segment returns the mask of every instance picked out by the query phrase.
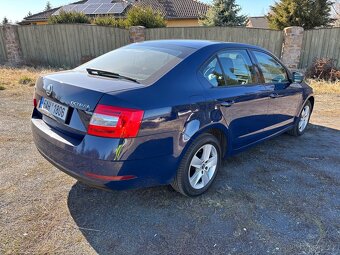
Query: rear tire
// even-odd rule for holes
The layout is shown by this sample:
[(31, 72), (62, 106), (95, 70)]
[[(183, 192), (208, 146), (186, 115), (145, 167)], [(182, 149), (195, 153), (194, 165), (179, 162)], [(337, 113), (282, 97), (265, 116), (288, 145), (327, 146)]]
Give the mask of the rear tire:
[(221, 162), (221, 148), (220, 143), (215, 136), (206, 133), (197, 137), (190, 146), (182, 159), (175, 178), (171, 186), (177, 191), (186, 196), (192, 197), (201, 195), (209, 189), (213, 182), (220, 168)]
[(294, 128), (286, 133), (296, 137), (303, 135), (305, 132), (309, 123), (310, 118), (312, 111), (312, 106), (310, 101), (307, 101), (305, 105), (303, 107), (299, 116), (294, 125)]

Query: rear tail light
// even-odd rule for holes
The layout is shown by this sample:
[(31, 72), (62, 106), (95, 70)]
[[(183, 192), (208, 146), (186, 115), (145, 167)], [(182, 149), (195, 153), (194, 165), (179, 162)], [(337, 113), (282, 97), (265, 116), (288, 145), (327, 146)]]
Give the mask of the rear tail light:
[(33, 98), (33, 103), (35, 109), (37, 106), (37, 101), (36, 94), (34, 91)]
[(104, 105), (98, 105), (95, 110), (88, 127), (88, 134), (95, 136), (113, 138), (131, 138), (136, 137), (139, 131), (142, 120), (143, 119), (144, 111), (135, 109), (116, 107)]

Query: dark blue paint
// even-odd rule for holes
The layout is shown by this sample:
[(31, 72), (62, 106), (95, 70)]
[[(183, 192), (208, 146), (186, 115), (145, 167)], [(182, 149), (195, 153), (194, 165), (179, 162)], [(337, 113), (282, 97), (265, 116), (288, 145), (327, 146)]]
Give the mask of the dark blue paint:
[[(144, 42), (149, 45), (179, 45), (196, 49), (196, 51), (152, 85), (146, 86), (126, 81), (95, 77), (75, 71), (63, 72), (46, 76), (38, 80), (36, 90), (36, 98), (47, 97), (43, 87), (53, 83), (55, 90), (50, 98), (68, 106), (73, 100), (89, 106), (88, 110), (72, 108), (65, 124), (43, 115), (35, 108), (33, 112), (32, 123), (33, 137), (38, 150), (55, 166), (78, 179), (96, 187), (115, 189), (138, 188), (171, 183), (181, 160), (188, 147), (197, 136), (212, 129), (220, 130), (226, 138), (225, 156), (230, 156), (264, 140), (289, 130), (297, 119), (303, 105), (312, 95), (312, 90), (306, 83), (266, 84), (258, 76), (258, 83), (254, 85), (219, 88), (212, 88), (200, 72), (202, 65), (216, 53), (225, 49), (254, 49), (268, 52), (255, 46), (232, 43), (223, 43), (204, 41), (158, 41)], [(133, 139), (112, 139), (89, 136), (86, 132), (91, 115), (98, 103), (108, 105), (141, 109), (145, 111), (144, 117), (138, 137)], [(85, 176), (85, 172), (108, 176), (134, 175), (138, 178), (129, 181), (111, 182), (92, 179)], [(278, 94), (276, 98), (269, 97), (274, 93)]]

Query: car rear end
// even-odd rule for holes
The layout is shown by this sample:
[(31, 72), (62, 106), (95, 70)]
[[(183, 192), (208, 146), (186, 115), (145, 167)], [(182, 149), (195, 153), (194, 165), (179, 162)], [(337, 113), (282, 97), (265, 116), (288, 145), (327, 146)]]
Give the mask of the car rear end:
[[(31, 124), (35, 143), (40, 153), (54, 165), (76, 178), (92, 185), (104, 188), (110, 182), (128, 180), (133, 181), (138, 176), (121, 173), (122, 167), (122, 162), (115, 160), (125, 139), (131, 139), (137, 136), (144, 112), (140, 109), (134, 109), (100, 104), (102, 97), (112, 89), (113, 82), (117, 90), (127, 90), (142, 86), (131, 82), (113, 81), (108, 85), (106, 80), (96, 78), (88, 79), (87, 74), (69, 71), (40, 78), (37, 83), (33, 101), (34, 107)], [(97, 82), (96, 88), (91, 87)]]

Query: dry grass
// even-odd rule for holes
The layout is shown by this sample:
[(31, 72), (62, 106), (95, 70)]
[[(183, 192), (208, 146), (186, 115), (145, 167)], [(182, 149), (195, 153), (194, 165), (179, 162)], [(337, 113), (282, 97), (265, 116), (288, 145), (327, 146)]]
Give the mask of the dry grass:
[(340, 81), (332, 82), (325, 81), (321, 80), (320, 81), (311, 79), (307, 81), (310, 86), (313, 87), (315, 95), (316, 94), (340, 94)]
[(39, 68), (24, 67), (16, 68), (4, 66), (0, 66), (0, 90), (9, 90), (15, 92), (24, 92), (34, 86), (35, 82), (40, 75), (48, 73), (57, 71), (58, 70)]

